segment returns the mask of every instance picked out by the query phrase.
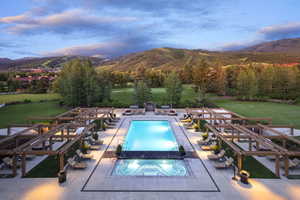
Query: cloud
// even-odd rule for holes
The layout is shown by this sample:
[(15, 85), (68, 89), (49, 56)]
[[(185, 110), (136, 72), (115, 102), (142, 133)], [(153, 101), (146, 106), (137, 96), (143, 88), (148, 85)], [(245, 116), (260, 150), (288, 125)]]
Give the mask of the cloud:
[(264, 40), (259, 39), (255, 39), (255, 40), (246, 41), (234, 42), (226, 43), (222, 45), (217, 48), (218, 49), (222, 51), (234, 51), (239, 50), (252, 46), (256, 45), (264, 41)]
[(130, 0), (126, 1), (122, 0), (82, 0), (83, 5), (89, 8), (96, 8), (100, 9), (107, 8), (113, 8), (117, 9), (135, 11), (153, 13), (157, 16), (168, 15), (177, 12), (181, 12), (187, 14), (194, 12), (194, 14), (201, 15), (206, 15), (211, 12), (211, 9), (218, 4), (219, 4), (219, 0), (201, 1), (190, 1), (188, 2), (180, 0), (154, 0), (156, 1), (150, 0), (137, 0), (139, 1)]
[(150, 48), (154, 48), (156, 44), (155, 45), (155, 41), (151, 40), (146, 37), (141, 36), (139, 37), (129, 37), (118, 40), (104, 42), (92, 44), (76, 46), (74, 46), (63, 48), (48, 52), (44, 52), (39, 55), (46, 56), (66, 56), (75, 55), (105, 57), (117, 57), (126, 54), (145, 50)]
[(4, 17), (0, 18), (0, 23), (6, 23), (8, 24), (13, 23), (27, 23), (29, 19), (29, 16), (25, 14), (21, 14), (23, 15), (12, 16)]
[(42, 55), (47, 56), (69, 56), (73, 55), (92, 56), (96, 56), (103, 55), (101, 56), (106, 57), (109, 55), (115, 54), (119, 52), (125, 45), (121, 42), (111, 42), (109, 43), (102, 43), (92, 44), (80, 46), (74, 46), (60, 49), (50, 52), (46, 52), (42, 53)]
[(127, 23), (132, 22), (138, 20), (133, 17), (101, 17), (94, 15), (87, 15), (82, 9), (78, 9), (71, 10), (65, 11), (61, 13), (49, 15), (42, 17), (34, 17), (25, 15), (15, 16), (0, 18), (0, 23), (8, 23), (13, 25), (8, 28), (8, 32), (16, 34), (36, 34), (44, 32), (48, 32), (63, 33), (63, 34), (70, 33), (76, 31), (89, 31), (112, 30), (116, 24), (121, 23)]
[(274, 40), (287, 38), (296, 37), (300, 37), (300, 22), (292, 22), (294, 23), (290, 23), (278, 25), (269, 26), (265, 27), (258, 31), (258, 33), (262, 35), (265, 38), (269, 40)]
[(218, 49), (225, 51), (231, 51), (238, 50), (253, 46), (263, 42), (266, 42), (276, 40), (285, 39), (289, 38), (300, 37), (300, 22), (294, 22), (292, 23), (283, 24), (277, 25), (267, 26), (262, 28), (257, 31), (256, 32), (254, 39), (249, 41), (242, 41), (238, 42), (226, 43), (220, 46)]

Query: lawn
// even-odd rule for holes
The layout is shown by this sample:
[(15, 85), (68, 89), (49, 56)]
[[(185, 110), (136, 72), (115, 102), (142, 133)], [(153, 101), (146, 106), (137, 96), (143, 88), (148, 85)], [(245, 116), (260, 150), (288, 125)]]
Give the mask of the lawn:
[[(134, 89), (132, 88), (121, 88), (119, 89), (113, 89), (112, 92), (112, 102), (115, 104), (120, 104), (125, 106), (123, 107), (127, 107), (130, 105), (134, 104), (133, 93), (134, 95)], [(153, 88), (151, 89), (152, 95), (151, 101), (152, 101), (159, 105), (168, 104), (166, 100), (166, 89), (164, 88)], [(183, 85), (183, 90), (181, 102), (182, 103), (186, 104), (188, 102), (193, 102), (195, 99), (197, 95), (193, 89), (190, 85)]]
[(4, 95), (0, 95), (0, 104), (12, 102), (22, 102), (25, 100), (29, 100), (33, 102), (37, 102), (45, 100), (56, 100), (61, 98), (59, 94), (53, 93), (48, 93), (44, 94), (16, 94)]
[(35, 103), (23, 104), (11, 105), (1, 108), (0, 109), (0, 128), (4, 128), (8, 126), (6, 125), (13, 124), (21, 124), (30, 122), (26, 119), (29, 117), (38, 116), (55, 116), (66, 111), (66, 109), (58, 106), (58, 102), (56, 101), (52, 101), (50, 102), (43, 102)]
[(273, 124), (284, 125), (292, 125), (296, 127), (296, 128), (300, 128), (300, 106), (298, 105), (293, 105), (276, 103), (268, 102), (253, 102), (239, 101), (224, 99), (220, 100), (213, 100), (213, 101), (216, 105), (237, 113), (244, 116), (249, 117), (271, 117), (273, 120)]

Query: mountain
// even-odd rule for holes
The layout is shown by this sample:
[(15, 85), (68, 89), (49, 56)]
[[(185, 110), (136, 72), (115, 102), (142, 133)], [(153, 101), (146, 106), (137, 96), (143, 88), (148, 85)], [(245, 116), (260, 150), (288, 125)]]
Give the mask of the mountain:
[(102, 64), (105, 60), (104, 58), (93, 57), (79, 56), (60, 56), (56, 57), (30, 57), (13, 60), (6, 58), (0, 58), (0, 69), (1, 71), (10, 70), (17, 70), (27, 68), (53, 68), (62, 67), (64, 63), (65, 63), (73, 59), (79, 58), (80, 59), (88, 59), (92, 61), (93, 66), (98, 66)]
[(295, 53), (300, 53), (300, 38), (295, 38), (291, 39), (284, 39), (275, 41), (260, 43), (262, 44), (255, 45), (241, 50), (241, 51), (254, 52), (283, 52), (287, 53), (287, 52), (292, 54)]
[(146, 68), (153, 68), (163, 70), (177, 70), (182, 69), (185, 64), (189, 63), (194, 64), (202, 59), (213, 65), (219, 64), (220, 65), (235, 65), (242, 64), (246, 62), (266, 63), (270, 63), (272, 64), (276, 63), (280, 64), (300, 62), (300, 55), (296, 54), (285, 53), (277, 52), (259, 52), (237, 51), (219, 52), (215, 51), (197, 50), (180, 49), (168, 48), (157, 48), (146, 51), (135, 53), (120, 57), (103, 63), (98, 69), (106, 69), (120, 71), (133, 71), (142, 66)]

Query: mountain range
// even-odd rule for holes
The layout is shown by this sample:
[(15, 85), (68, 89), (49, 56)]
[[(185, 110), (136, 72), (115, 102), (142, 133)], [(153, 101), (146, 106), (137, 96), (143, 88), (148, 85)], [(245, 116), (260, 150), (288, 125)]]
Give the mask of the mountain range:
[(236, 51), (218, 51), (196, 50), (167, 48), (158, 48), (130, 54), (109, 60), (95, 57), (77, 56), (40, 57), (38, 58), (26, 58), (14, 60), (6, 58), (0, 58), (0, 70), (17, 70), (23, 68), (50, 67), (51, 68), (62, 67), (64, 63), (72, 59), (77, 58), (90, 59), (95, 67), (120, 71), (125, 71), (134, 70), (140, 66), (144, 66), (148, 68), (152, 68), (164, 70), (171, 70), (180, 68), (188, 63), (198, 62), (200, 59), (204, 59), (209, 63), (224, 65), (232, 65), (245, 63), (245, 61), (249, 62), (253, 62), (277, 64), (296, 63), (300, 62), (300, 38), (295, 38), (291, 39), (286, 39), (263, 43)]

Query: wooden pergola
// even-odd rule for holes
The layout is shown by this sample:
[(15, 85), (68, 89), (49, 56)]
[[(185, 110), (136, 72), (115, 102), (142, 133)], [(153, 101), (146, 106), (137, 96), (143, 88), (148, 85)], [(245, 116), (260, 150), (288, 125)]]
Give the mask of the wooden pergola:
[[(17, 173), (17, 160), (21, 158), (21, 166), (22, 176), (26, 175), (26, 156), (35, 155), (57, 155), (59, 158), (59, 170), (63, 170), (65, 165), (64, 156), (72, 146), (74, 144), (79, 141), (82, 146), (83, 139), (89, 131), (93, 133), (95, 126), (92, 122), (98, 119), (102, 120), (109, 117), (109, 114), (114, 112), (112, 108), (75, 108), (64, 113), (54, 117), (33, 117), (28, 120), (32, 121), (37, 120), (52, 120), (54, 123), (48, 125), (42, 124), (26, 124), (18, 125), (14, 124), (9, 126), (8, 133), (6, 137), (0, 140), (0, 156), (8, 156), (12, 157), (13, 164), (12, 167), (12, 174), (14, 177)], [(53, 150), (53, 144), (57, 141), (67, 141), (60, 149)], [(11, 127), (26, 127), (25, 129), (14, 134), (11, 134)], [(72, 130), (80, 128), (84, 128), (80, 134), (71, 134)], [(48, 128), (44, 132), (43, 128)], [(19, 142), (21, 139), (23, 142)]]
[[(289, 176), (289, 157), (300, 157), (300, 150), (292, 150), (288, 149), (286, 144), (288, 140), (296, 145), (300, 145), (300, 141), (292, 137), (294, 133), (294, 127), (290, 126), (286, 126), (272, 125), (272, 119), (268, 118), (247, 118), (232, 112), (215, 112), (214, 110), (206, 108), (202, 108), (198, 109), (187, 109), (186, 111), (192, 115), (194, 120), (204, 120), (208, 122), (204, 126), (217, 137), (218, 141), (222, 141), (228, 145), (233, 150), (237, 156), (237, 167), (239, 171), (243, 169), (243, 156), (274, 156), (275, 160), (275, 174), (280, 177), (280, 159), (283, 159), (285, 176)], [(290, 128), (290, 136), (274, 129), (275, 128)], [(234, 141), (239, 142), (242, 141), (248, 143), (248, 149), (242, 148)], [(276, 139), (282, 142), (282, 145), (278, 145), (271, 140)], [(261, 121), (268, 122), (268, 125), (264, 125), (260, 123)], [(247, 123), (251, 121), (257, 122), (255, 124)], [(253, 149), (253, 144), (254, 142), (257, 148)], [(264, 147), (262, 151), (260, 147)]]

